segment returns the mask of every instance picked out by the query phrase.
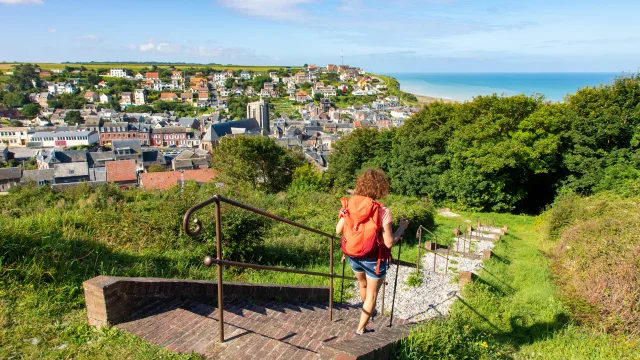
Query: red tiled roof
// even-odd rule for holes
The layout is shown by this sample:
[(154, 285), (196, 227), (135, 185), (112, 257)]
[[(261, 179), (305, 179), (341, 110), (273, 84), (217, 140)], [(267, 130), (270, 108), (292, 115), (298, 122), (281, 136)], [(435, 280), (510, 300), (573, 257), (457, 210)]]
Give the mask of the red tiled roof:
[(121, 160), (119, 161), (111, 161), (105, 162), (106, 170), (106, 178), (107, 182), (112, 182), (137, 181), (136, 165), (134, 160)]
[(174, 93), (161, 93), (161, 99), (176, 99), (177, 97), (178, 96)]
[[(141, 174), (141, 180), (142, 186), (146, 189), (153, 189), (166, 190), (178, 184), (182, 179), (182, 174), (177, 171), (170, 171), (166, 172), (146, 173)], [(216, 172), (212, 169), (201, 169), (197, 170), (188, 170), (184, 171), (184, 181), (195, 181), (199, 183), (212, 182), (216, 177)]]
[(145, 76), (147, 79), (152, 78), (159, 79), (159, 73), (157, 72), (146, 72)]

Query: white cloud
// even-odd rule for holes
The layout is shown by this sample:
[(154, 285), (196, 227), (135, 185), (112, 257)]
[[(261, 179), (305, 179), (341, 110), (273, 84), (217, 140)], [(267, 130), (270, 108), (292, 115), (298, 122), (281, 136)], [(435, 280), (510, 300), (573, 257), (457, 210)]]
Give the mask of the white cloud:
[(56, 28), (51, 28), (47, 31), (50, 33), (55, 33), (57, 31)]
[(254, 58), (258, 57), (253, 50), (237, 47), (207, 46), (203, 45), (199, 46), (179, 44), (164, 42), (156, 42), (151, 39), (148, 43), (136, 45), (137, 44), (130, 44), (125, 47), (129, 50), (143, 52), (154, 52), (160, 54), (173, 54), (194, 55), (204, 57), (213, 57), (229, 59), (230, 60), (249, 57)]
[(145, 52), (150, 51), (155, 49), (155, 45), (151, 42), (147, 44), (142, 44), (139, 46), (139, 50), (142, 52)]
[(0, 0), (0, 3), (12, 5), (41, 5), (45, 3), (41, 0)]
[(314, 2), (314, 0), (245, 0), (241, 1), (235, 0), (218, 0), (218, 2), (221, 6), (233, 9), (243, 14), (256, 17), (261, 17), (280, 20), (291, 20), (296, 17), (304, 15), (305, 11), (300, 7), (302, 5)]
[(86, 42), (98, 42), (102, 41), (102, 38), (98, 36), (92, 34), (88, 34), (86, 35), (80, 36), (76, 38), (76, 40)]

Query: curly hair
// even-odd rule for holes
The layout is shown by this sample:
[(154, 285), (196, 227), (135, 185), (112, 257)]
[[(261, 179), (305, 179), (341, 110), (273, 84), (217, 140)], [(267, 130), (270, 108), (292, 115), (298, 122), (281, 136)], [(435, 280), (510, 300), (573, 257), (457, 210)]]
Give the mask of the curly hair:
[(375, 200), (381, 199), (385, 197), (389, 194), (389, 188), (390, 186), (385, 174), (382, 170), (376, 169), (367, 169), (357, 178), (354, 194), (369, 197)]

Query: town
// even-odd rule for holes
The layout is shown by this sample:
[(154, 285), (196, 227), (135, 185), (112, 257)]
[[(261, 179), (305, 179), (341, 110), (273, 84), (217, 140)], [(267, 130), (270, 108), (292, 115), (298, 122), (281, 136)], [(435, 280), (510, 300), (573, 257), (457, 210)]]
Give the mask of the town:
[(321, 67), (314, 65), (258, 70), (252, 67), (217, 70), (211, 67), (148, 66), (135, 71), (126, 67), (100, 68), (57, 64), (59, 68), (51, 69), (33, 64), (16, 64), (1, 74), (0, 95), (0, 192), (7, 192), (11, 187), (29, 182), (61, 188), (84, 182), (93, 184), (114, 183), (122, 187), (138, 186), (150, 189), (165, 189), (190, 180), (201, 182), (211, 181), (216, 177), (209, 167), (212, 152), (225, 136), (249, 135), (270, 137), (282, 146), (299, 151), (320, 170), (327, 170), (327, 158), (335, 142), (357, 128), (389, 129), (398, 126), (419, 109), (414, 95), (402, 92), (394, 79), (367, 73), (361, 68), (331, 64)]

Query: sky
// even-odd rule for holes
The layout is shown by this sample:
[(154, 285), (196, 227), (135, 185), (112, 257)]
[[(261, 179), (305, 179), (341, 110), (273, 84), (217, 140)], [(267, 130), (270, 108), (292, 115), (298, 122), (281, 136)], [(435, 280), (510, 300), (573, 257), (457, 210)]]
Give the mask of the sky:
[(410, 72), (606, 72), (639, 71), (640, 60), (640, 0), (536, 0), (524, 1), (490, 0), (226, 0), (149, 1), (129, 0), (90, 1), (64, 0), (0, 0), (0, 15), (3, 25), (3, 34), (0, 38), (0, 61), (58, 62), (67, 61), (148, 61), (262, 65), (341, 64), (340, 53), (344, 52), (344, 63), (370, 71), (387, 73)]

